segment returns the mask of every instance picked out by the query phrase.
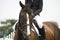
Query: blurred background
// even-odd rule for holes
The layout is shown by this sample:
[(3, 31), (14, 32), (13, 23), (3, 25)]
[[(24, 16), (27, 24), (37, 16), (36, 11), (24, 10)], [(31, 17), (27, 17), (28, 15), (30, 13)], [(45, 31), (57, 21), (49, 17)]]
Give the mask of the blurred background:
[[(5, 35), (6, 36), (8, 36), (9, 37), (8, 35), (10, 34), (10, 36), (13, 31), (13, 29), (12, 28), (18, 19), (19, 17), (19, 15), (21, 8), (19, 4), (19, 1), (22, 1), (23, 4), (25, 4), (25, 0), (0, 0), (0, 40), (4, 40)], [(57, 22), (59, 29), (60, 27), (60, 0), (43, 0), (43, 9), (41, 13), (40, 12), (40, 16), (36, 16), (35, 18), (36, 18), (38, 23), (44, 22), (47, 21), (52, 21)], [(3, 39), (1, 39), (2, 37)], [(10, 37), (11, 38), (11, 35)], [(13, 39), (11, 39), (11, 40), (12, 40)]]

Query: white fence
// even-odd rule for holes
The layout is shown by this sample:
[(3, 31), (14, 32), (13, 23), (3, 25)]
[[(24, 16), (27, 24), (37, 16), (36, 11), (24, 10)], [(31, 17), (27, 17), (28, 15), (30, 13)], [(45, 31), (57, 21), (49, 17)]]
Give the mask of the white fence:
[(13, 40), (14, 38), (14, 34), (15, 36), (14, 32), (10, 32), (12, 33), (7, 36), (2, 38), (0, 38), (0, 40)]
[(9, 33), (9, 35), (2, 38), (0, 38), (0, 40), (13, 40), (14, 38), (15, 33), (14, 35), (15, 30), (15, 26), (18, 21), (13, 25), (13, 33), (12, 31), (10, 35)]

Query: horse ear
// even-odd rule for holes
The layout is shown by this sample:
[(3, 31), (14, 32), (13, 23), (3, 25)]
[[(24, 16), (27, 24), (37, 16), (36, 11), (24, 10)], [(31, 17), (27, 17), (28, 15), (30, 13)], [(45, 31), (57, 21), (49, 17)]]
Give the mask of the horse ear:
[(24, 7), (24, 6), (21, 1), (19, 3), (22, 8)]

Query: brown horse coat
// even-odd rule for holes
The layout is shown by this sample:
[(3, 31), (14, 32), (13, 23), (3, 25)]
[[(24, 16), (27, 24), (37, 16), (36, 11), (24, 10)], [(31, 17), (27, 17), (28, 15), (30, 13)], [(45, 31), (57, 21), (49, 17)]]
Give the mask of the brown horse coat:
[(60, 40), (60, 28), (59, 30), (58, 26), (51, 22), (43, 22), (44, 28), (45, 26), (46, 36), (46, 40)]

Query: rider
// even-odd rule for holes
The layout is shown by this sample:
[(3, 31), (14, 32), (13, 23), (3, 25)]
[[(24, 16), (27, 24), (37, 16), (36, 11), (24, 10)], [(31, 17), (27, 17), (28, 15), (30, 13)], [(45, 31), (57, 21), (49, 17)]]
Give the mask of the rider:
[(32, 8), (36, 17), (37, 14), (38, 16), (39, 14), (42, 10), (43, 4), (43, 0), (25, 0), (25, 4), (29, 3), (30, 4), (32, 5)]

